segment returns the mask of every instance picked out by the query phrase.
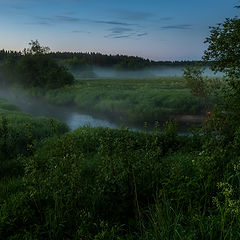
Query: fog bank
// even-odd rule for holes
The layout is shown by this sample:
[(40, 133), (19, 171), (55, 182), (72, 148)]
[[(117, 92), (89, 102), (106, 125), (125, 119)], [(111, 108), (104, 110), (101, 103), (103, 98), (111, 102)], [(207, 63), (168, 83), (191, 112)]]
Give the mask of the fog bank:
[[(83, 71), (82, 69), (78, 71), (72, 72), (75, 77), (78, 78), (132, 78), (147, 78), (168, 77), (182, 77), (184, 72), (185, 67), (183, 66), (178, 67), (164, 66), (147, 68), (142, 70), (121, 70), (113, 68), (103, 67), (94, 66), (91, 70)], [(208, 68), (206, 68), (203, 75), (205, 76), (212, 77), (221, 77), (224, 75), (220, 72), (216, 74)]]

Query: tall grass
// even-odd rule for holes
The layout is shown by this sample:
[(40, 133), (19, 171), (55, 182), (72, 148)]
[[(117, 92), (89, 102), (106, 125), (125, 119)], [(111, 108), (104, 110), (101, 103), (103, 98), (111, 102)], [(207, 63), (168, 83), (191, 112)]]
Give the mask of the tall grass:
[(178, 136), (175, 122), (167, 122), (163, 131), (159, 131), (157, 124), (154, 132), (132, 132), (125, 128), (117, 129), (83, 127), (68, 133), (66, 126), (58, 121), (32, 117), (20, 111), (9, 103), (1, 100), (2, 107), (0, 111), (2, 118), (0, 122), (1, 138), (0, 215), (0, 239), (119, 239), (141, 240), (174, 239), (239, 239), (240, 233), (239, 189), (240, 180), (239, 147), (240, 139), (237, 131), (230, 144), (224, 139), (213, 134), (186, 136)]
[(68, 128), (65, 124), (53, 119), (49, 119), (44, 117), (35, 118), (30, 115), (23, 112), (14, 105), (0, 98), (0, 131), (1, 135), (0, 142), (0, 178), (9, 175), (16, 174), (19, 170), (19, 165), (16, 158), (20, 154), (28, 154), (28, 144), (35, 144), (36, 146), (40, 143), (42, 139), (52, 136), (57, 132), (61, 134), (68, 131)]
[(183, 78), (177, 77), (170, 77), (166, 78), (146, 79), (96, 79), (78, 80), (75, 85), (55, 90), (46, 90), (45, 94), (45, 98), (52, 103), (63, 105), (68, 104), (74, 104), (82, 111), (93, 114), (107, 117), (121, 123), (137, 124), (143, 125), (143, 122), (147, 121), (153, 123), (156, 121), (164, 121), (171, 116), (182, 114), (193, 114), (198, 115), (204, 113), (204, 101), (192, 95), (186, 86)]

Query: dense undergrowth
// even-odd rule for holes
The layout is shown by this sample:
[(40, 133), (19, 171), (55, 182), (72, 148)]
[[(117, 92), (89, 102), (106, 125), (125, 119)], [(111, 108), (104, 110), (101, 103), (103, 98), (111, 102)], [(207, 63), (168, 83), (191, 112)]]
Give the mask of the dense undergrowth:
[(0, 98), (0, 131), (1, 135), (0, 142), (0, 179), (8, 175), (13, 171), (17, 172), (18, 166), (16, 162), (16, 157), (20, 154), (28, 155), (28, 148), (29, 144), (39, 144), (44, 138), (52, 136), (57, 133), (58, 134), (62, 134), (68, 131), (68, 127), (63, 123), (56, 120), (43, 117), (35, 118), (30, 115), (23, 112), (14, 105)]
[[(231, 145), (226, 138), (218, 138), (214, 135), (205, 134), (201, 137), (199, 133), (187, 137), (178, 136), (175, 122), (169, 122), (161, 132), (156, 128), (154, 133), (140, 133), (128, 131), (127, 129), (113, 130), (106, 128), (95, 128), (83, 127), (67, 134), (65, 125), (53, 120), (31, 117), (5, 101), (1, 100), (1, 112), (5, 114), (1, 121), (1, 146), (0, 213), (0, 239), (184, 239), (239, 239), (239, 171), (238, 154), (239, 138), (236, 134)], [(14, 120), (21, 117), (21, 123)]]

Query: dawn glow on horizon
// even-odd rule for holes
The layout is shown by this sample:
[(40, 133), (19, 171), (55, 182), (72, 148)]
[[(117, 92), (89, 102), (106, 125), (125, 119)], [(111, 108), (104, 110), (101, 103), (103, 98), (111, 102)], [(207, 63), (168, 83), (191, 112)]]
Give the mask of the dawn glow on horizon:
[(38, 39), (41, 44), (50, 47), (52, 51), (97, 52), (104, 54), (118, 54), (138, 56), (154, 60), (200, 60), (203, 53), (207, 46), (204, 43), (205, 38), (209, 35), (209, 26), (215, 26), (226, 18), (237, 16), (238, 10), (233, 7), (240, 3), (236, 0), (173, 0), (169, 1), (159, 0), (138, 1), (134, 0), (124, 0), (120, 1), (114, 0), (40, 0), (0, 0), (0, 29), (1, 33), (0, 44), (0, 49), (20, 51), (27, 47), (30, 40), (34, 40)]

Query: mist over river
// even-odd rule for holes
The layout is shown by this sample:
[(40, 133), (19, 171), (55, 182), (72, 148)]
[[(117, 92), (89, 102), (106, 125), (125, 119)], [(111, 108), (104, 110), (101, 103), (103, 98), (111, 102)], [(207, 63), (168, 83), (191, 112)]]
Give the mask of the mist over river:
[[(50, 117), (55, 118), (66, 123), (72, 131), (73, 130), (79, 127), (87, 125), (93, 127), (97, 127), (99, 126), (113, 128), (120, 128), (121, 124), (122, 124), (121, 120), (117, 121), (115, 119), (111, 121), (107, 116), (101, 115), (100, 116), (94, 112), (89, 113), (83, 112), (73, 106), (57, 106), (49, 103), (42, 98), (34, 98), (27, 96), (23, 91), (17, 90), (12, 91), (6, 87), (5, 88), (1, 87), (0, 92), (0, 98), (5, 99), (19, 107), (21, 110), (34, 116)], [(94, 68), (95, 72), (99, 78), (133, 78), (139, 77), (139, 78), (163, 76), (168, 77), (178, 76), (182, 76), (183, 72), (183, 67), (165, 67), (163, 68), (153, 68), (147, 71), (123, 71), (119, 72), (112, 69), (100, 68)], [(125, 121), (124, 125), (132, 130), (138, 130), (143, 129), (144, 123), (142, 123), (142, 126), (129, 126)], [(205, 74), (208, 76), (213, 76), (213, 72), (209, 69), (205, 69)], [(219, 74), (214, 76), (221, 76), (221, 72)], [(182, 123), (186, 120), (181, 119)], [(198, 122), (198, 123), (202, 121), (201, 118)], [(183, 117), (180, 116), (179, 119)]]
[[(5, 89), (1, 88), (0, 93), (0, 97), (19, 107), (23, 112), (30, 114), (37, 117), (45, 117), (54, 118), (66, 123), (70, 130), (74, 130), (78, 128), (83, 126), (98, 127), (106, 127), (114, 129), (120, 129), (122, 125), (132, 131), (147, 131), (144, 127), (144, 123), (141, 125), (130, 125), (126, 123), (122, 124), (122, 122), (111, 121), (106, 117), (93, 114), (89, 114), (83, 113), (74, 107), (72, 106), (58, 106), (48, 103), (44, 99), (34, 98), (28, 96), (22, 92), (13, 92), (6, 88)], [(179, 134), (184, 134), (188, 132), (188, 128), (194, 124), (198, 124), (204, 120), (204, 118), (199, 119), (189, 119), (184, 119), (178, 123)], [(148, 131), (152, 131), (154, 129), (154, 125), (148, 124)], [(166, 120), (166, 119), (161, 122), (159, 126), (161, 130), (162, 125)], [(192, 118), (191, 116), (188, 117)]]
[(5, 99), (19, 107), (23, 111), (37, 117), (48, 117), (55, 118), (66, 123), (72, 131), (73, 130), (82, 126), (86, 126), (97, 127), (99, 126), (113, 128), (118, 128), (121, 126), (110, 122), (107, 120), (96, 118), (87, 114), (83, 114), (79, 112), (76, 108), (72, 107), (65, 107), (53, 105), (48, 103), (44, 99), (31, 98), (27, 96), (22, 92), (13, 92), (6, 88), (1, 88), (0, 93), (0, 98)]
[[(84, 71), (80, 68), (79, 71), (72, 72), (73, 75), (77, 78), (124, 78), (128, 79), (135, 78), (146, 78), (167, 77), (182, 77), (184, 72), (185, 66), (176, 66), (174, 67), (170, 66), (166, 66), (152, 67), (140, 70), (121, 70), (113, 68), (107, 67), (105, 67), (93, 66), (91, 70)], [(206, 67), (203, 73), (204, 76), (213, 77), (221, 77), (224, 75), (223, 74), (219, 72), (216, 74), (207, 67)]]

